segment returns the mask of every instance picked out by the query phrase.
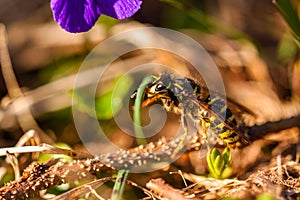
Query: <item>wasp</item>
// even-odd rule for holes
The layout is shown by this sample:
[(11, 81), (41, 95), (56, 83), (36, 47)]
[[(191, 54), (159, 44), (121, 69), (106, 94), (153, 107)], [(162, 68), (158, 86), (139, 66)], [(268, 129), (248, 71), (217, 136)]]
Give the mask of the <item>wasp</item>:
[[(187, 122), (188, 117), (192, 120), (197, 130), (198, 134), (202, 135), (200, 138), (207, 141), (207, 131), (209, 128), (211, 132), (216, 134), (221, 140), (231, 147), (235, 147), (237, 143), (243, 144), (248, 143), (248, 139), (242, 134), (237, 123), (235, 116), (226, 104), (226, 99), (217, 94), (210, 94), (208, 89), (195, 83), (193, 80), (185, 77), (174, 77), (172, 74), (164, 73), (157, 76), (153, 75), (153, 81), (146, 86), (144, 100), (143, 98), (142, 107), (145, 107), (157, 103), (161, 104), (166, 111), (181, 115), (181, 122), (185, 132), (183, 138), (185, 138), (189, 131)], [(135, 99), (135, 92), (130, 98)]]

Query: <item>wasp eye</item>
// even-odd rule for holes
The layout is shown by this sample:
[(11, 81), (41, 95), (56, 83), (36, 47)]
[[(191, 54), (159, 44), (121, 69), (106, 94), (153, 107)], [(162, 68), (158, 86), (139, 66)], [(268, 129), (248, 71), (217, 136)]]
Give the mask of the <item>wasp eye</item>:
[(155, 91), (160, 91), (166, 88), (165, 87), (165, 86), (161, 84), (157, 84), (155, 88)]

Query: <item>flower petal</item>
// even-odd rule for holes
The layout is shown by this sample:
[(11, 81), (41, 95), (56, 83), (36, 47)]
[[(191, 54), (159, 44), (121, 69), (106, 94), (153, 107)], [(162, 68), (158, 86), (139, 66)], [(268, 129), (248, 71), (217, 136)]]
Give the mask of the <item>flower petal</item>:
[(97, 0), (100, 6), (100, 7), (102, 14), (104, 14), (120, 20), (120, 19), (124, 19), (130, 17), (134, 14), (139, 10), (142, 3), (142, 0)]
[[(51, 0), (51, 7), (55, 21), (57, 21), (60, 26), (67, 31), (72, 33), (88, 31), (94, 25), (101, 14), (101, 11), (98, 2), (94, 0)], [(100, 2), (105, 2), (104, 0)]]

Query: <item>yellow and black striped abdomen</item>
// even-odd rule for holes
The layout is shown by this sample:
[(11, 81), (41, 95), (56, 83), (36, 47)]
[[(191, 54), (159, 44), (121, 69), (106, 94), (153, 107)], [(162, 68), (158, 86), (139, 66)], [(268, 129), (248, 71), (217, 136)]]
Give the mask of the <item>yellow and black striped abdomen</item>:
[(203, 113), (204, 114), (208, 115), (209, 123), (210, 128), (217, 134), (219, 138), (229, 145), (234, 146), (240, 139), (240, 137), (238, 133), (238, 125), (235, 119), (235, 117), (229, 108), (228, 108), (224, 99), (217, 96), (212, 97), (214, 98), (209, 97), (205, 100), (203, 101), (208, 105), (207, 108), (207, 112), (200, 111), (200, 112), (204, 118), (208, 116), (203, 116)]

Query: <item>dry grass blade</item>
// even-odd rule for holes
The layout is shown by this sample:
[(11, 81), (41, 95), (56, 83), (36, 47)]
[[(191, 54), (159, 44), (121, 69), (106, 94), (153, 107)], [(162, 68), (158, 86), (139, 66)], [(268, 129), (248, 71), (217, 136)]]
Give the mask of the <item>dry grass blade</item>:
[(93, 192), (94, 196), (95, 194), (97, 198), (102, 200), (105, 198), (100, 197), (95, 191), (95, 190), (106, 182), (112, 180), (112, 177), (105, 177), (107, 178), (102, 178), (83, 185), (75, 188), (69, 191), (57, 196), (54, 198), (51, 199), (54, 200), (65, 200), (78, 199), (79, 197), (87, 194)]
[[(13, 103), (13, 107), (17, 115), (17, 119), (19, 124), (25, 133), (26, 132), (31, 129), (35, 129), (39, 134), (43, 141), (49, 143), (53, 143), (53, 141), (39, 126), (32, 115), (27, 103), (20, 88), (15, 75), (13, 69), (10, 58), (7, 45), (6, 30), (4, 25), (0, 23), (0, 58), (2, 74), (10, 97)], [(22, 114), (16, 111), (20, 108), (24, 108)]]
[(174, 199), (181, 200), (194, 199), (184, 196), (180, 190), (174, 188), (165, 182), (163, 179), (159, 178), (160, 179), (153, 179), (149, 181), (146, 185), (146, 187), (154, 192), (160, 196), (160, 199)]

